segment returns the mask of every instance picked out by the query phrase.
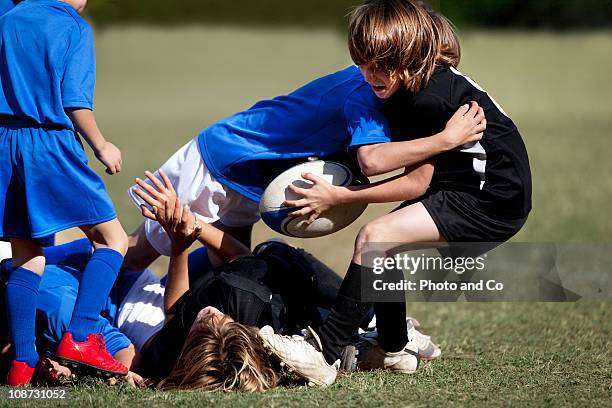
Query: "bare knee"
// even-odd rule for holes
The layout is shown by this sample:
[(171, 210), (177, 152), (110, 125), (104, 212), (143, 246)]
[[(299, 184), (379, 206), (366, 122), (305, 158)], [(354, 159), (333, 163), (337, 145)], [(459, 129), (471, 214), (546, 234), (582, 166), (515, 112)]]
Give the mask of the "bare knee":
[(45, 259), (42, 247), (35, 242), (30, 240), (26, 240), (12, 239), (11, 243), (13, 262), (13, 267), (22, 267), (31, 271), (39, 275), (42, 275), (45, 267)]
[[(360, 230), (355, 242), (354, 258), (353, 259), (354, 262), (361, 263), (362, 254), (368, 251), (368, 245), (385, 242), (385, 236), (384, 232), (386, 228), (383, 224), (373, 221), (363, 226)], [(369, 250), (377, 250), (373, 246)]]
[(128, 236), (122, 228), (121, 231), (118, 231), (112, 234), (107, 241), (106, 246), (120, 253), (121, 253), (124, 257), (128, 249)]
[(102, 248), (109, 248), (121, 253), (124, 257), (128, 248), (128, 236), (119, 222), (116, 219), (112, 221), (87, 228), (82, 229), (91, 241), (95, 249)]

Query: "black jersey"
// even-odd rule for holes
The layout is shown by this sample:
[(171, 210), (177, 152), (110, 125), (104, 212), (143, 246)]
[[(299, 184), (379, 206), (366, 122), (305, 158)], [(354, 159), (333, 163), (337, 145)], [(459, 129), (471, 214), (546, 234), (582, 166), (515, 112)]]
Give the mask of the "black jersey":
[(531, 208), (531, 175), (526, 148), (516, 126), (494, 99), (489, 96), (479, 85), (453, 68), (443, 67), (437, 69), (424, 89), (416, 93), (400, 91), (386, 102), (384, 112), (389, 121), (394, 141), (408, 140), (430, 136), (443, 130), (447, 122), (461, 105), (475, 101), (484, 109), (487, 122), (487, 127), (482, 140), (439, 155), (434, 158), (434, 173), (430, 189), (434, 191), (454, 191), (467, 192), (482, 210), (499, 217), (509, 219), (526, 217)]
[(321, 318), (316, 306), (318, 287), (314, 267), (302, 252), (281, 243), (276, 243), (255, 249), (256, 256), (240, 258), (226, 265), (214, 274), (208, 274), (195, 281), (189, 290), (176, 302), (174, 316), (166, 322), (161, 330), (150, 339), (141, 352), (142, 356), (138, 371), (141, 375), (159, 380), (169, 374), (177, 359), (193, 323), (201, 309), (208, 306), (213, 306), (242, 324), (255, 327), (272, 326), (277, 333), (294, 334), (298, 329), (308, 326), (319, 327)]

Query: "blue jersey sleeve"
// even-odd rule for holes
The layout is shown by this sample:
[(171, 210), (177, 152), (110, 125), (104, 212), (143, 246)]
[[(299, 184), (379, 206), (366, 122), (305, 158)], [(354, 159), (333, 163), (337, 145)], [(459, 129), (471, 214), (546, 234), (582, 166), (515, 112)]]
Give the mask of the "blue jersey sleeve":
[(103, 335), (107, 351), (114, 356), (118, 352), (124, 349), (129, 347), (131, 343), (127, 336), (124, 334), (117, 328), (111, 325), (106, 319), (100, 318), (98, 324), (103, 327), (97, 327)]
[(382, 105), (382, 101), (378, 99), (366, 84), (356, 90), (348, 97), (344, 107), (344, 115), (346, 120), (348, 132), (351, 136), (351, 140), (349, 148), (357, 147), (363, 145), (389, 142), (391, 140), (390, 129), (387, 120), (380, 111)]
[(0, 0), (0, 16), (1, 16), (9, 11), (13, 8), (15, 4), (14, 4), (13, 0)]
[(96, 74), (95, 48), (92, 29), (87, 25), (79, 25), (73, 34), (72, 43), (68, 52), (62, 83), (62, 103), (64, 108), (78, 108), (93, 109), (93, 102)]

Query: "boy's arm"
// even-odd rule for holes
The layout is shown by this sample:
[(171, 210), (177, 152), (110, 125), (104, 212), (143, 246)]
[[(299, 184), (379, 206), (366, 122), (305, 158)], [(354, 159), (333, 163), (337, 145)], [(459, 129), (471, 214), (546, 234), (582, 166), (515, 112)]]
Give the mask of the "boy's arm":
[(182, 206), (170, 181), (161, 169), (160, 173), (163, 183), (153, 174), (149, 172), (145, 173), (155, 188), (139, 179), (135, 179), (140, 188), (133, 191), (138, 195), (150, 206), (152, 210), (143, 205), (142, 212), (145, 217), (158, 221), (167, 233), (171, 241), (171, 254), (164, 299), (164, 307), (166, 314), (166, 320), (170, 318), (177, 300), (189, 289), (188, 260), (189, 248), (197, 240), (228, 262), (238, 257), (250, 255), (250, 250), (230, 235), (209, 224), (200, 224), (195, 216), (187, 206)]
[(286, 205), (294, 207), (302, 207), (289, 215), (296, 216), (310, 215), (307, 222), (311, 223), (323, 212), (336, 205), (354, 203), (380, 203), (413, 200), (421, 196), (427, 191), (433, 176), (434, 166), (432, 162), (425, 162), (406, 169), (404, 173), (369, 185), (344, 187), (332, 185), (323, 179), (308, 172), (301, 177), (312, 182), (313, 186), (307, 189), (290, 185), (289, 189), (304, 198), (296, 200), (285, 201)]
[(122, 161), (120, 150), (114, 145), (105, 139), (98, 127), (93, 111), (86, 109), (66, 109), (67, 114), (73, 123), (76, 129), (79, 133), (87, 142), (100, 162), (106, 166), (106, 172), (109, 174), (114, 174), (121, 171)]
[(486, 122), (483, 109), (479, 107), (476, 102), (472, 102), (472, 106), (462, 105), (447, 123), (446, 128), (441, 132), (432, 136), (408, 141), (383, 143), (358, 147), (357, 156), (362, 171), (367, 177), (386, 173), (397, 169), (409, 167), (428, 159), (443, 152), (451, 150), (466, 143), (479, 141), (482, 137), (486, 126)]

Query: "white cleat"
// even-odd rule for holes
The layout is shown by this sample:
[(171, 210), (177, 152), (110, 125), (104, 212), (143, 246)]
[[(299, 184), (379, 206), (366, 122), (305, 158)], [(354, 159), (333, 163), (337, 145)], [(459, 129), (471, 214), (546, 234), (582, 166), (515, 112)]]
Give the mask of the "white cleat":
[(418, 369), (419, 363), (419, 358), (417, 349), (415, 345), (408, 342), (402, 351), (394, 352), (388, 352), (382, 349), (375, 338), (362, 336), (362, 340), (359, 345), (358, 364), (359, 369), (364, 370), (368, 370), (385, 369), (407, 374), (412, 374)]
[[(282, 365), (302, 378), (308, 381), (309, 385), (330, 385), (334, 383), (338, 372), (339, 360), (332, 365), (327, 363), (321, 351), (322, 347), (319, 337), (309, 326), (304, 332), (304, 337), (300, 336), (286, 336), (275, 334), (271, 326), (265, 326), (259, 330), (259, 334), (263, 341), (265, 347), (280, 359)], [(315, 348), (308, 340), (313, 341), (319, 348)]]
[(12, 257), (11, 247), (10, 243), (0, 241), (0, 261), (7, 259)]
[(409, 343), (416, 345), (420, 359), (424, 361), (429, 361), (441, 357), (441, 350), (439, 346), (432, 342), (430, 336), (425, 335), (419, 331), (414, 327), (409, 326), (408, 333)]
[[(423, 361), (428, 361), (441, 357), (441, 348), (433, 342), (430, 336), (424, 334), (417, 329), (421, 325), (415, 318), (408, 317), (406, 320), (409, 344), (414, 344), (418, 348), (419, 358)], [(372, 329), (373, 330), (360, 333), (360, 340), (369, 339), (377, 339), (378, 335), (375, 325)], [(375, 324), (375, 320), (373, 318), (374, 324)]]

